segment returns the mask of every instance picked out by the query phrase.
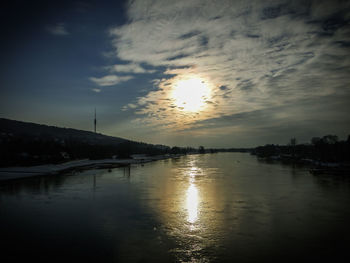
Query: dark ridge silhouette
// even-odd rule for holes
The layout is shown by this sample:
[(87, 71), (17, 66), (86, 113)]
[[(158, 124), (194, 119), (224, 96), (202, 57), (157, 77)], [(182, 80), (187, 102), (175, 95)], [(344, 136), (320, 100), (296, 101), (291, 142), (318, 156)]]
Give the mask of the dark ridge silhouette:
[(59, 163), (71, 160), (86, 158), (93, 159), (114, 158), (112, 157), (125, 158), (129, 158), (131, 154), (135, 153), (152, 155), (164, 154), (170, 152), (170, 147), (162, 145), (154, 145), (141, 142), (137, 142), (117, 137), (108, 136), (97, 133), (68, 128), (63, 128), (0, 118), (0, 167), (23, 165), (26, 166), (53, 163)]
[(84, 142), (94, 144), (119, 144), (123, 142), (129, 141), (129, 140), (117, 137), (114, 137), (92, 132), (80, 130), (69, 128), (64, 128), (33, 123), (0, 118), (0, 133), (4, 133), (11, 134), (14, 136), (29, 136), (45, 138), (68, 139), (78, 139)]

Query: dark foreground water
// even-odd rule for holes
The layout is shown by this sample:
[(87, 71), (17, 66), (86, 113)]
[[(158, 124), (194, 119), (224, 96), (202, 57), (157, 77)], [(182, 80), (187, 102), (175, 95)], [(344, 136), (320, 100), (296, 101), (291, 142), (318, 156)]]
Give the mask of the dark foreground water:
[(305, 169), (260, 162), (248, 154), (234, 153), (219, 153), (217, 154), (194, 155), (136, 166), (106, 170), (91, 170), (73, 174), (29, 179), (0, 185), (0, 262), (7, 262), (95, 262), (303, 262), (319, 262), (326, 259), (330, 262), (350, 262), (350, 179), (327, 176), (314, 177)]

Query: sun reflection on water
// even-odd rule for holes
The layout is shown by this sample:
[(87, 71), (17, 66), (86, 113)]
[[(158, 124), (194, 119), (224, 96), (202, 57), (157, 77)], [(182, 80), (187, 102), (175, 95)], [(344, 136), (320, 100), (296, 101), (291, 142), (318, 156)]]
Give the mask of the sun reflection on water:
[(194, 224), (198, 219), (198, 212), (199, 198), (198, 189), (194, 182), (195, 182), (195, 177), (199, 171), (198, 167), (192, 166), (188, 172), (189, 180), (189, 186), (186, 193), (186, 203), (187, 217), (187, 221), (192, 224)]
[[(213, 227), (216, 223), (212, 208), (220, 208), (220, 205), (215, 204), (213, 197), (218, 192), (213, 190), (214, 184), (208, 182), (208, 174), (214, 170), (208, 170), (202, 163), (203, 155), (190, 155), (183, 158), (177, 159), (167, 163), (166, 170), (159, 170), (159, 175), (156, 182), (158, 186), (156, 191), (151, 191), (152, 196), (146, 199), (151, 201), (152, 206), (157, 205), (155, 208), (162, 223), (160, 229), (164, 230), (169, 237), (177, 243), (171, 251), (178, 258), (177, 262), (207, 262), (206, 256), (201, 253), (206, 247), (212, 247), (215, 241), (213, 237)], [(163, 171), (169, 172), (163, 177)]]
[(196, 186), (192, 183), (191, 183), (187, 191), (186, 208), (187, 208), (188, 218), (187, 217), (188, 222), (192, 224), (196, 222), (198, 218), (198, 190)]

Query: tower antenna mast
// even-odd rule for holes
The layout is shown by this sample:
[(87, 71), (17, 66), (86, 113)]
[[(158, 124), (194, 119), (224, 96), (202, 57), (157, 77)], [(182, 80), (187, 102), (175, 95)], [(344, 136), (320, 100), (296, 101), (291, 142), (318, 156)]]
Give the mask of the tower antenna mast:
[(96, 116), (96, 109), (95, 107), (95, 111), (94, 124), (94, 131), (96, 134), (96, 127), (97, 123)]

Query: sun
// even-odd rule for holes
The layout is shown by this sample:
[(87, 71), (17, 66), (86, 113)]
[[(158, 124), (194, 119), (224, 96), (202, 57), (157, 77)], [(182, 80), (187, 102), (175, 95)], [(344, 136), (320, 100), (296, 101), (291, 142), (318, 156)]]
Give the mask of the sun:
[(192, 112), (196, 112), (200, 110), (206, 106), (206, 102), (210, 96), (210, 89), (206, 83), (200, 78), (192, 77), (194, 78), (183, 79), (178, 81), (174, 84), (171, 96), (175, 102), (176, 106), (180, 109), (186, 111)]

